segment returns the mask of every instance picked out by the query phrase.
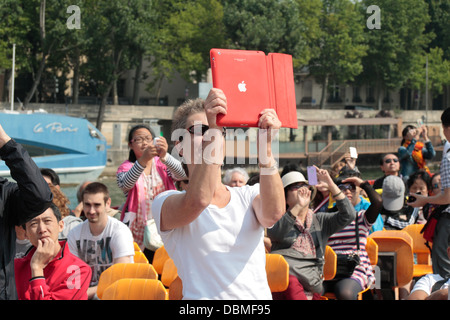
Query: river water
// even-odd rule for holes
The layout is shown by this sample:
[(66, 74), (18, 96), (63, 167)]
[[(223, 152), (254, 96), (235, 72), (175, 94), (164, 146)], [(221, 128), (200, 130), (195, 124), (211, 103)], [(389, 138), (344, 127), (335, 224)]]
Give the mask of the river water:
[[(125, 202), (125, 197), (123, 193), (117, 185), (116, 178), (109, 176), (101, 176), (96, 180), (103, 183), (108, 187), (112, 201), (111, 206), (119, 206)], [(61, 185), (61, 189), (64, 193), (70, 200), (70, 209), (74, 209), (77, 205), (77, 201), (76, 194), (78, 187), (78, 185)]]

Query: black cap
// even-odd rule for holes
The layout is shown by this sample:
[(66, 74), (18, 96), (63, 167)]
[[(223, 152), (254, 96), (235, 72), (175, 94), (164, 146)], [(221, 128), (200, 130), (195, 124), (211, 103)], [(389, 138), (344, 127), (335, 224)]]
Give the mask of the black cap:
[(351, 169), (346, 166), (344, 166), (339, 172), (338, 176), (336, 180), (336, 184), (338, 185), (342, 183), (342, 181), (348, 178), (352, 177), (356, 177), (361, 178), (361, 176), (360, 172), (353, 169)]

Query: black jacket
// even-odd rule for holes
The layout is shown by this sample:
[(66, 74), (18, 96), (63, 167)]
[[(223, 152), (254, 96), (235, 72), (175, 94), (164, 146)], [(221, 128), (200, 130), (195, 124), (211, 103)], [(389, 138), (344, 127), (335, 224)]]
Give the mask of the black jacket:
[(0, 149), (0, 157), (10, 169), (11, 176), (16, 182), (11, 182), (0, 176), (0, 300), (10, 300), (17, 299), (17, 295), (15, 286), (14, 269), (15, 244), (16, 240), (15, 226), (20, 225), (44, 212), (50, 205), (52, 198), (52, 194), (39, 169), (31, 158), (26, 150), (19, 144), (12, 139)]

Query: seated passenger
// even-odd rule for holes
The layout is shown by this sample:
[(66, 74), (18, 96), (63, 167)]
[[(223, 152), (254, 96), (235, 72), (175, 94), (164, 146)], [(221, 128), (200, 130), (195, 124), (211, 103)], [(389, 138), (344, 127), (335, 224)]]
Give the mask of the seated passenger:
[(25, 223), (24, 228), (28, 238), (34, 247), (22, 258), (15, 259), (15, 275), (17, 292), (20, 300), (87, 300), (87, 292), (91, 278), (91, 268), (82, 260), (71, 254), (66, 241), (58, 241), (58, 234), (62, 231), (64, 224), (61, 219), (61, 215), (58, 208), (52, 203), (45, 212)]

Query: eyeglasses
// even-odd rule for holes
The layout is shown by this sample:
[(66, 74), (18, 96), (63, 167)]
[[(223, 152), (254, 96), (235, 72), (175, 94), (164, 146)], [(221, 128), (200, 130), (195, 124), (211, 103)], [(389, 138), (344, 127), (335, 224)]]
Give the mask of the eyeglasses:
[(138, 144), (142, 144), (144, 141), (148, 143), (151, 143), (149, 142), (153, 141), (153, 137), (151, 136), (138, 136), (131, 140), (134, 142)]
[(348, 190), (352, 192), (356, 190), (356, 189), (355, 185), (351, 184), (342, 184), (337, 187), (342, 191), (344, 191)]
[[(201, 133), (201, 137), (202, 136), (209, 130), (209, 126), (204, 124), (200, 124), (202, 125), (193, 125), (186, 130), (191, 134), (197, 134)], [(223, 127), (222, 135), (225, 136), (226, 134), (226, 129), (227, 128)], [(180, 136), (179, 139), (180, 142), (184, 141), (183, 140), (183, 136)]]
[(387, 164), (389, 164), (393, 161), (395, 163), (399, 162), (399, 160), (395, 158), (396, 159), (386, 159), (385, 162)]
[(438, 183), (434, 183), (436, 184), (433, 184), (433, 189), (440, 189), (440, 185)]

